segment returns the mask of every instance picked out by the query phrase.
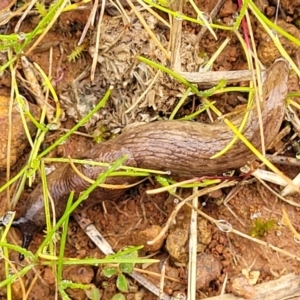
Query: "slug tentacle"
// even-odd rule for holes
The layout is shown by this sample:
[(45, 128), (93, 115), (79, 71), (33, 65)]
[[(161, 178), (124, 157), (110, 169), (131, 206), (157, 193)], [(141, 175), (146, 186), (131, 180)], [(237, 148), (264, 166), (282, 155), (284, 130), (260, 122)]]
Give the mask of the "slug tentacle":
[[(12, 227), (14, 227), (18, 229), (22, 234), (22, 248), (27, 249), (28, 249), (29, 246), (36, 232), (40, 229), (34, 222), (23, 217), (13, 221), (12, 223)], [(24, 259), (24, 255), (20, 253), (19, 256), (19, 260), (21, 261)]]
[[(216, 123), (211, 125), (185, 121), (158, 121), (128, 129), (113, 140), (96, 145), (85, 154), (85, 158), (110, 163), (126, 154), (130, 158), (124, 163), (128, 166), (160, 170), (171, 172), (171, 176), (176, 178), (191, 178), (196, 176), (215, 175), (238, 168), (255, 159), (255, 155), (239, 140), (230, 148), (228, 152), (216, 159), (210, 159), (210, 157), (222, 150), (235, 136), (224, 123)], [(263, 85), (263, 96), (264, 102), (261, 106), (265, 143), (267, 147), (278, 133), (284, 116), (285, 108), (285, 100), (287, 93), (287, 83), (289, 71), (288, 64), (284, 61), (277, 61), (266, 73), (266, 78)], [(64, 165), (48, 176), (47, 180), (49, 192), (54, 202), (56, 218), (60, 218), (64, 211), (69, 193), (73, 190), (78, 194), (86, 189), (90, 184), (76, 174), (70, 165)], [(23, 245), (27, 247), (32, 237), (28, 229), (32, 229), (31, 234), (45, 225), (44, 199), (42, 186), (40, 183), (31, 194), (27, 200), (25, 209), (14, 225), (24, 232), (25, 231)], [(261, 149), (261, 140), (260, 125), (256, 110), (254, 108), (250, 113), (243, 134), (256, 148)], [(113, 200), (125, 191), (98, 188), (95, 192), (100, 201), (108, 197)], [(106, 170), (102, 167), (96, 167), (86, 168), (81, 165), (76, 166), (83, 174), (92, 179), (96, 179), (101, 172)], [(119, 185), (138, 181), (138, 178), (130, 177), (109, 177), (106, 182)], [(233, 123), (238, 127), (241, 119), (232, 119)]]

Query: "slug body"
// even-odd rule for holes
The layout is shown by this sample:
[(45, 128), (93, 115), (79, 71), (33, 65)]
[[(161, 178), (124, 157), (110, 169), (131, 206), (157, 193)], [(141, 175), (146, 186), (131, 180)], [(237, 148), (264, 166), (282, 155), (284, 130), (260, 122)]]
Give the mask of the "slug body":
[[(158, 121), (129, 129), (113, 140), (96, 145), (86, 153), (84, 158), (104, 162), (112, 162), (126, 154), (128, 158), (124, 165), (128, 166), (170, 171), (172, 177), (189, 178), (206, 175), (214, 175), (238, 168), (255, 158), (254, 154), (239, 140), (234, 144), (228, 152), (216, 159), (209, 158), (219, 152), (233, 139), (234, 135), (224, 123), (218, 123), (210, 125), (186, 121)], [(279, 131), (284, 115), (285, 106), (284, 104), (287, 93), (287, 84), (289, 69), (286, 61), (278, 61), (266, 72), (266, 76), (263, 86), (263, 97), (264, 101), (261, 106), (265, 143), (266, 147), (270, 144)], [(87, 188), (90, 184), (76, 174), (70, 165), (65, 164), (47, 177), (49, 193), (53, 197), (56, 218), (60, 218), (65, 209), (67, 199), (71, 191), (79, 193)], [(23, 234), (23, 247), (27, 248), (35, 232), (41, 229), (45, 224), (44, 199), (41, 183), (31, 194), (27, 200), (25, 209), (20, 217), (13, 222), (13, 226), (19, 228)], [(243, 134), (256, 148), (261, 149), (261, 137), (257, 112), (254, 108), (250, 113)], [(95, 192), (98, 200), (116, 198), (125, 191), (98, 188)], [(101, 172), (105, 171), (105, 167), (86, 167), (82, 165), (76, 167), (86, 176), (95, 180)], [(129, 177), (109, 177), (106, 182), (112, 184), (123, 184), (136, 182), (139, 178)], [(235, 125), (239, 126), (241, 118), (231, 120)]]

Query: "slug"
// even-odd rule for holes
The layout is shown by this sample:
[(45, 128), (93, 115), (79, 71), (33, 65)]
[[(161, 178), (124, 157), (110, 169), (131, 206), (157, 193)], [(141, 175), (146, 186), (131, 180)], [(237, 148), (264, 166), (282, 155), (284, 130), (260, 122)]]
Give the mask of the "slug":
[[(128, 158), (124, 164), (128, 166), (169, 171), (172, 177), (183, 178), (190, 178), (198, 176), (220, 174), (238, 168), (255, 159), (255, 155), (239, 140), (234, 144), (228, 152), (216, 159), (210, 159), (210, 157), (222, 150), (232, 139), (234, 135), (228, 127), (222, 122), (217, 122), (209, 125), (188, 121), (158, 121), (129, 129), (124, 132), (114, 139), (94, 146), (87, 152), (83, 158), (104, 162), (112, 162), (126, 154)], [(279, 131), (285, 113), (285, 99), (287, 95), (287, 85), (289, 70), (288, 64), (281, 60), (275, 62), (266, 72), (263, 87), (262, 120), (266, 147), (270, 144)], [(66, 202), (70, 192), (75, 191), (77, 195), (88, 187), (89, 183), (77, 175), (69, 164), (64, 164), (47, 177), (48, 187), (49, 192), (54, 201), (55, 217), (60, 218), (65, 210)], [(13, 221), (12, 225), (20, 230), (23, 235), (22, 247), (27, 248), (36, 232), (45, 226), (44, 197), (41, 183), (39, 184), (27, 199), (26, 206), (17, 219)], [(250, 113), (243, 134), (256, 148), (261, 149), (261, 137), (257, 113), (254, 108)], [(125, 191), (97, 188), (92, 197), (99, 199), (116, 199)], [(76, 166), (85, 176), (95, 180), (100, 173), (105, 171), (105, 167), (87, 167), (83, 165)], [(123, 184), (137, 182), (139, 178), (129, 177), (110, 177), (105, 181), (111, 184)], [(240, 123), (241, 117), (230, 119), (237, 127)]]

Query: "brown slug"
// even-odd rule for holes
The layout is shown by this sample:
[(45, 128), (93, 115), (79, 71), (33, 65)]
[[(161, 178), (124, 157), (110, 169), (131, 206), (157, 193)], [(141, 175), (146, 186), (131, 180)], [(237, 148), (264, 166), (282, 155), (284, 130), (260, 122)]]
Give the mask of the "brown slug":
[[(128, 166), (170, 171), (171, 177), (189, 178), (206, 175), (214, 175), (238, 168), (255, 159), (255, 155), (239, 140), (235, 143), (227, 153), (216, 159), (210, 159), (210, 157), (222, 150), (232, 139), (234, 135), (228, 127), (222, 122), (217, 122), (211, 125), (188, 121), (159, 121), (128, 129), (114, 139), (94, 146), (85, 154), (84, 158), (104, 162), (111, 162), (127, 154), (128, 158), (124, 164)], [(266, 147), (270, 144), (278, 132), (284, 117), (285, 107), (285, 99), (287, 95), (287, 83), (289, 71), (288, 65), (285, 61), (281, 60), (276, 62), (267, 70), (263, 86), (262, 120)], [(76, 174), (69, 164), (64, 164), (47, 177), (48, 187), (49, 192), (54, 201), (55, 213), (56, 218), (60, 218), (65, 210), (67, 197), (71, 191), (79, 193), (87, 188), (90, 184)], [(34, 234), (45, 226), (44, 197), (41, 183), (39, 184), (27, 199), (26, 207), (19, 217), (13, 221), (12, 226), (19, 228), (23, 235), (23, 247), (27, 248)], [(257, 113), (254, 108), (250, 113), (243, 134), (256, 148), (261, 149), (261, 137)], [(113, 190), (97, 188), (92, 196), (100, 200), (116, 198), (122, 194), (124, 190)], [(87, 167), (83, 165), (76, 166), (85, 176), (95, 180), (99, 174), (104, 171), (105, 167)], [(139, 178), (129, 177), (109, 177), (106, 182), (112, 184), (121, 184), (137, 182)], [(237, 127), (240, 122), (241, 117), (231, 120)]]

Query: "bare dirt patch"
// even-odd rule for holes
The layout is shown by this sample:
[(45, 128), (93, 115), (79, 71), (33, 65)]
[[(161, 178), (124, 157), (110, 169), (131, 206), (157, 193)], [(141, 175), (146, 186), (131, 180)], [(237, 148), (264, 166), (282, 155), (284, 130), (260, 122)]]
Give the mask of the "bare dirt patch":
[[(164, 53), (151, 38), (135, 14), (122, 1), (126, 14), (120, 15), (114, 6), (108, 6), (102, 20), (100, 45), (96, 54), (96, 28), (90, 28), (84, 43), (84, 48), (74, 63), (68, 59), (75, 47), (89, 18), (92, 3), (81, 10), (62, 13), (59, 19), (34, 51), (28, 55), (29, 59), (39, 64), (44, 71), (49, 70), (49, 48), (53, 50), (51, 62), (52, 83), (58, 94), (64, 115), (61, 128), (48, 134), (42, 146), (48, 146), (89, 112), (99, 101), (109, 87), (114, 86), (109, 102), (79, 130), (83, 135), (72, 135), (66, 142), (50, 153), (48, 157), (77, 157), (90, 149), (96, 141), (105, 141), (118, 135), (127, 125), (134, 126), (140, 123), (167, 119), (187, 88), (162, 72), (154, 81), (158, 71), (137, 60), (138, 54), (176, 69), (179, 60), (181, 72), (196, 72), (217, 50), (228, 36), (231, 40), (212, 65), (214, 71), (248, 69), (243, 49), (237, 36), (229, 31), (216, 30), (217, 40), (207, 31), (199, 38), (202, 26), (183, 20), (178, 56), (172, 56), (173, 60), (167, 63)], [(250, 298), (255, 292), (249, 278), (256, 275), (255, 284), (264, 283), (290, 273), (299, 275), (299, 261), (300, 253), (299, 242), (290, 228), (283, 224), (281, 212), (286, 211), (294, 228), (299, 232), (299, 207), (285, 203), (259, 182), (253, 181), (235, 188), (236, 192), (225, 206), (224, 201), (234, 188), (226, 188), (199, 199), (201, 210), (215, 220), (225, 220), (236, 230), (292, 254), (281, 253), (235, 233), (226, 231), (199, 215), (197, 237), (197, 300), (220, 295), (224, 284), (226, 292)], [(171, 213), (178, 204), (178, 199), (167, 192), (150, 197), (145, 191), (161, 186), (153, 178), (129, 190), (117, 201), (110, 199), (89, 199), (78, 209), (85, 212), (115, 251), (130, 245), (145, 245), (139, 255), (150, 255), (161, 261), (146, 268), (149, 274), (143, 274), (158, 287), (161, 276), (155, 276), (149, 272), (160, 273), (165, 263), (164, 292), (170, 296), (186, 294), (188, 278), (189, 240), (191, 208), (186, 205), (179, 211), (166, 234), (152, 248), (147, 244), (165, 225)], [(63, 273), (64, 279), (83, 284), (91, 284), (98, 288), (102, 299), (110, 299), (117, 293), (116, 278), (104, 277), (100, 266), (67, 266)], [(56, 295), (54, 269), (42, 265), (25, 274), (23, 283), (30, 292), (27, 299), (55, 299)], [(70, 219), (65, 256), (70, 258), (105, 257), (74, 220)], [(142, 16), (168, 54), (175, 46), (169, 44), (170, 40), (175, 44), (174, 33), (166, 24), (169, 20), (168, 14), (156, 11), (160, 15), (161, 21), (145, 10), (140, 10)], [(281, 55), (253, 16), (250, 15), (259, 59), (268, 67)], [(278, 25), (299, 39), (299, 1), (281, 1)], [(247, 94), (228, 92), (211, 96), (222, 113), (232, 112), (238, 105), (246, 104)], [(236, 1), (226, 0), (213, 18), (221, 24), (232, 24), (236, 19), (238, 8)], [(128, 279), (130, 290), (125, 299), (158, 299), (132, 279)], [(201, 104), (198, 97), (192, 94), (175, 117), (183, 117), (197, 110)], [(258, 6), (270, 20), (274, 20), (277, 1), (257, 1)], [(27, 32), (35, 28), (39, 20), (36, 13), (25, 18), (19, 32)], [(298, 64), (299, 54), (298, 46), (280, 37), (287, 52)], [(194, 1), (200, 10), (209, 15), (218, 1)], [(67, 292), (72, 299), (89, 299), (90, 295), (82, 289), (68, 289)], [(10, 74), (6, 70), (0, 80), (2, 90), (11, 88)], [(299, 91), (298, 77), (291, 73), (288, 91)], [(43, 240), (43, 231), (36, 235), (29, 249), (34, 252)], [(18, 281), (13, 284), (13, 299), (22, 299), (21, 286)], [(298, 173), (298, 167), (279, 167), (291, 179)], [(2, 32), (12, 32), (17, 19), (13, 17), (9, 23), (1, 26)], [(34, 102), (34, 97), (20, 80), (20, 91), (30, 101)], [(189, 2), (182, 9), (185, 15), (196, 17), (195, 11)], [(26, 150), (12, 170), (11, 176), (17, 173), (26, 157)], [(90, 67), (95, 56), (97, 61), (94, 82), (90, 78)], [(20, 239), (20, 233), (12, 229), (9, 238), (17, 243)], [(183, 199), (192, 194), (190, 189), (180, 189), (179, 193)], [(18, 253), (11, 251), (10, 258), (19, 268)], [(208, 116), (203, 114), (195, 119), (199, 121), (209, 122)], [(6, 287), (0, 288), (0, 299), (6, 299)], [(296, 203), (300, 204), (299, 194), (289, 197)], [(26, 186), (23, 201), (32, 189)], [(1, 196), (1, 202), (7, 203), (5, 191)], [(289, 149), (285, 149), (287, 154), (296, 155)], [(279, 191), (278, 185), (271, 185), (274, 190)], [(1, 213), (6, 212), (4, 203), (1, 208)], [(6, 57), (1, 55), (0, 59), (5, 63)], [(6, 277), (1, 270), (1, 281)], [(267, 221), (270, 227), (265, 228)]]

